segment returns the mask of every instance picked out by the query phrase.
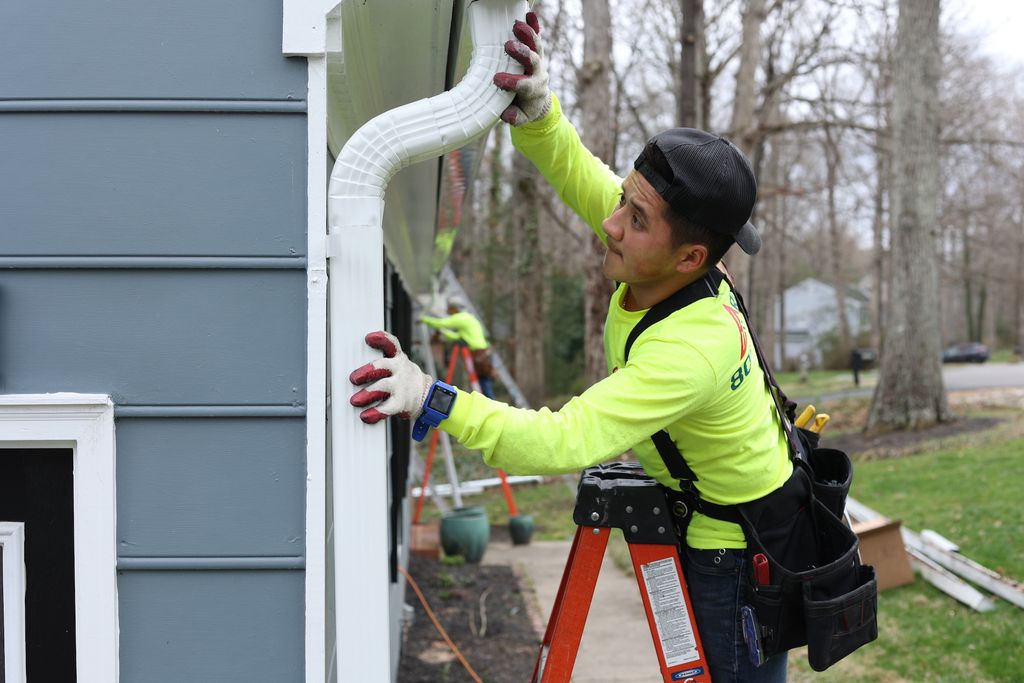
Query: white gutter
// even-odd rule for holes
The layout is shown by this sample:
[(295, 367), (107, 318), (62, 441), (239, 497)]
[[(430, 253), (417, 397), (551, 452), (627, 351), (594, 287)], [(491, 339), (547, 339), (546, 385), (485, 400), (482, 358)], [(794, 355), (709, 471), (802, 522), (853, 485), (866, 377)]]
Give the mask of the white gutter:
[(439, 156), (463, 145), (490, 129), (512, 97), (492, 84), (493, 73), (522, 68), (503, 53), (503, 43), (510, 37), (513, 21), (526, 15), (526, 0), (474, 0), (467, 9), (474, 49), (467, 76), (452, 90), (385, 112), (363, 125), (344, 146), (333, 168), (328, 191), (328, 242), (331, 391), (330, 414), (333, 485), (334, 572), (337, 675), (339, 681), (379, 682), (390, 681), (388, 474), (385, 427), (363, 425), (348, 400), (353, 390), (347, 376), (353, 369), (380, 356), (363, 342), (365, 333), (384, 328), (382, 218), (386, 185), (396, 172), (415, 162)]

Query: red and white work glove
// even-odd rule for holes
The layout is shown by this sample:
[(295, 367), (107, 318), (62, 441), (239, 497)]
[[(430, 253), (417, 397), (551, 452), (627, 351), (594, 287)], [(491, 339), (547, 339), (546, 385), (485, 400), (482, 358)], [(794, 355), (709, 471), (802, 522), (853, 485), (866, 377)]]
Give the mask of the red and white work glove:
[(385, 357), (362, 366), (350, 374), (350, 381), (357, 386), (367, 385), (351, 396), (350, 403), (357, 407), (371, 406), (360, 412), (360, 418), (364, 423), (373, 424), (392, 415), (415, 420), (422, 412), (423, 404), (434, 380), (409, 359), (394, 336), (384, 331), (378, 331), (367, 334), (365, 340), (368, 345), (383, 352)]
[(548, 77), (544, 55), (543, 44), (539, 37), (540, 27), (536, 12), (527, 12), (526, 21), (517, 20), (514, 24), (513, 33), (518, 40), (509, 40), (504, 44), (505, 52), (524, 67), (524, 74), (514, 74), (506, 72), (500, 72), (495, 75), (493, 81), (495, 85), (502, 89), (516, 94), (510, 106), (503, 111), (500, 118), (510, 125), (518, 126), (541, 119), (548, 111), (551, 105), (551, 95), (548, 85)]

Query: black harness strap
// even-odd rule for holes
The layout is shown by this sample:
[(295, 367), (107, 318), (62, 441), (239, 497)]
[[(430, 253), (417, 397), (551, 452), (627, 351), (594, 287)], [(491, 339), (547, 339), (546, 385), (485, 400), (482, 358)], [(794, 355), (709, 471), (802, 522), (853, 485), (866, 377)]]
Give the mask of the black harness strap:
[(716, 269), (712, 269), (703, 277), (682, 288), (660, 302), (651, 307), (631, 331), (626, 340), (624, 352), (625, 360), (628, 360), (630, 350), (633, 344), (640, 334), (653, 325), (667, 317), (674, 312), (704, 298), (717, 296), (719, 286), (725, 275)]
[[(707, 515), (728, 521), (738, 522), (738, 513), (733, 506), (718, 505), (701, 499), (693, 483), (698, 477), (689, 466), (666, 430), (661, 430), (651, 438), (670, 475), (679, 481), (686, 503)], [(629, 352), (636, 339), (647, 329), (676, 311), (704, 298), (717, 296), (720, 284), (726, 276), (715, 267), (698, 280), (684, 287), (651, 308), (633, 328), (627, 338), (624, 356), (628, 361)], [(749, 323), (749, 318), (744, 302), (738, 291), (730, 284), (738, 307), (744, 318), (769, 391), (775, 404), (788, 441), (791, 459), (797, 459), (801, 451), (792, 424), (795, 414), (795, 403), (789, 401), (776, 380), (765, 358), (758, 340)]]
[(761, 346), (755, 333), (749, 322), (749, 316), (742, 297), (736, 288), (732, 286), (732, 291), (736, 299), (738, 307), (747, 322), (748, 330), (767, 385), (777, 409), (783, 429), (789, 442), (791, 459), (800, 458), (801, 450), (792, 424), (795, 419), (795, 413), (796, 403), (788, 399), (778, 383), (762, 351)]
[[(627, 338), (624, 351), (624, 362), (628, 360), (630, 349), (638, 337), (651, 326), (667, 317), (674, 312), (702, 299), (717, 296), (719, 286), (724, 276), (719, 270), (713, 268), (703, 277), (684, 287), (649, 309), (641, 319), (633, 328)], [(684, 488), (692, 488), (692, 482), (697, 480), (697, 476), (688, 465), (666, 430), (662, 430), (650, 437), (671, 476), (679, 481)]]

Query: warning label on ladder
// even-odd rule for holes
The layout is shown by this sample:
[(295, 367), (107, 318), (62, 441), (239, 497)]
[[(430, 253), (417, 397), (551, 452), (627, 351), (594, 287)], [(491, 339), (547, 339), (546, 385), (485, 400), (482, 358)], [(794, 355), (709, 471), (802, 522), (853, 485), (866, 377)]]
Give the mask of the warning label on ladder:
[(699, 659), (691, 616), (688, 612), (674, 558), (671, 557), (640, 565), (647, 593), (657, 628), (658, 636), (667, 666), (671, 667)]

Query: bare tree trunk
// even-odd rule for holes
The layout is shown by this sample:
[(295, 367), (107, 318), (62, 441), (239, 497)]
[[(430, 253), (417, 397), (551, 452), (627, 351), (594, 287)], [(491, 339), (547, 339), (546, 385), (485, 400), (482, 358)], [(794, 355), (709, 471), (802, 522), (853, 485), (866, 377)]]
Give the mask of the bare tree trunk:
[[(779, 272), (784, 266), (784, 246), (785, 226), (780, 219), (782, 194), (776, 190), (769, 199), (763, 200), (760, 215), (765, 217), (761, 227), (763, 232), (770, 226), (772, 238), (770, 245), (765, 247), (761, 259), (766, 267), (762, 273), (765, 309), (761, 318), (762, 322), (759, 332), (763, 352), (775, 370), (782, 370), (783, 357), (779, 351), (782, 347), (779, 335), (784, 329), (784, 324), (779, 318), (779, 311), (784, 311), (784, 305), (780, 302), (776, 285), (779, 279)], [(772, 144), (766, 155), (764, 173), (767, 183), (776, 188), (782, 187), (780, 151)]]
[[(611, 162), (613, 150), (612, 127), (607, 119), (611, 100), (611, 20), (608, 0), (589, 0), (584, 15), (584, 43), (583, 62), (578, 75), (579, 99), (583, 115), (582, 138), (586, 146), (598, 157)], [(608, 376), (603, 344), (603, 331), (609, 301), (615, 285), (605, 278), (601, 270), (605, 249), (596, 237), (590, 236), (586, 241), (588, 254), (585, 262), (584, 319), (584, 376), (587, 386)]]
[(740, 60), (736, 80), (734, 95), (734, 106), (730, 126), (733, 140), (748, 157), (752, 153), (756, 140), (756, 134), (754, 117), (756, 106), (756, 72), (760, 62), (762, 41), (761, 36), (762, 25), (767, 15), (765, 0), (745, 0), (742, 23), (742, 41), (740, 49)]
[(890, 187), (891, 180), (888, 173), (890, 162), (888, 147), (884, 140), (884, 134), (881, 130), (876, 136), (876, 182), (874, 198), (873, 232), (872, 241), (872, 281), (871, 304), (871, 348), (877, 351), (881, 345), (883, 321), (883, 309), (885, 277), (885, 252), (884, 245), (885, 215), (884, 203), (886, 194), (885, 188)]
[(939, 194), (939, 135), (938, 86), (941, 64), (939, 49), (939, 3), (935, 0), (900, 0), (894, 86), (894, 189), (892, 211), (892, 274), (886, 334), (882, 348), (880, 376), (868, 417), (867, 429), (910, 429), (949, 419), (950, 415), (941, 372), (941, 334), (939, 322), (939, 284), (936, 234), (937, 198)]
[(1019, 354), (1024, 355), (1024, 237), (1018, 229), (1018, 237), (1016, 257), (1016, 276), (1014, 284), (1015, 292), (1015, 348)]
[(532, 164), (524, 155), (516, 154), (513, 161), (513, 172), (516, 200), (513, 206), (515, 288), (514, 323), (515, 334), (514, 373), (517, 383), (531, 405), (539, 405), (543, 403), (545, 382), (544, 341), (544, 271), (540, 243), (538, 186), (539, 174)]
[(829, 125), (824, 126), (825, 141), (826, 182), (831, 282), (835, 291), (840, 352), (842, 358), (846, 358), (852, 348), (850, 328), (847, 312), (846, 293), (846, 283), (843, 254), (844, 240), (837, 216), (836, 201), (836, 186), (838, 182), (838, 170), (840, 162), (839, 143)]
[[(780, 194), (778, 198), (780, 219), (778, 223), (777, 238), (778, 258), (776, 286), (779, 304), (778, 310), (779, 328), (778, 334), (779, 354), (780, 361), (777, 367), (781, 372), (786, 366), (787, 351), (786, 346), (787, 333), (785, 297), (786, 284), (786, 268), (788, 249), (786, 243), (788, 231), (789, 211), (789, 204), (786, 194)], [(784, 177), (782, 186), (788, 188), (790, 184), (788, 170)]]
[(703, 129), (706, 125), (702, 87), (706, 58), (703, 0), (680, 0), (682, 21), (680, 27), (681, 64), (676, 76), (676, 91), (677, 121), (679, 126)]
[(999, 283), (986, 275), (983, 286), (981, 324), (981, 341), (991, 349), (995, 349), (998, 343), (997, 334), (997, 313), (1001, 308), (1001, 301)]
[(971, 238), (969, 232), (969, 225), (966, 221), (962, 226), (961, 234), (962, 246), (962, 279), (964, 290), (964, 307), (967, 341), (977, 341), (974, 311), (974, 296), (971, 257), (972, 259)]
[[(761, 29), (767, 15), (766, 0), (745, 0), (742, 23), (742, 42), (740, 48), (740, 57), (735, 86), (733, 111), (729, 129), (734, 142), (748, 158), (752, 159), (758, 140), (758, 133), (755, 120), (756, 100), (756, 72), (760, 63), (762, 47)], [(752, 301), (751, 257), (737, 248), (731, 249), (727, 261), (728, 268), (737, 280), (748, 301)]]
[(892, 51), (887, 28), (883, 33), (878, 53), (879, 72), (875, 87), (876, 107), (875, 160), (875, 182), (872, 251), (871, 336), (871, 348), (878, 351), (881, 347), (885, 322), (885, 304), (887, 300), (886, 253), (884, 246), (884, 238), (886, 230), (886, 206), (887, 192), (892, 186), (891, 170), (892, 166), (891, 144), (892, 116), (891, 98), (892, 82)]
[(475, 196), (478, 184), (471, 179), (466, 184), (464, 206), (461, 216), (462, 222), (459, 228), (459, 233), (455, 240), (455, 246), (452, 260), (460, 264), (460, 280), (471, 287), (474, 292), (479, 289), (482, 272), (483, 260), (483, 251), (481, 243), (481, 228), (475, 208)]
[[(978, 272), (980, 289), (978, 301), (977, 327), (978, 331), (978, 340), (992, 349), (996, 348), (996, 314), (1000, 307), (999, 295), (1000, 289), (998, 279), (994, 277), (997, 265), (997, 256), (991, 248), (987, 248), (982, 252)], [(982, 228), (982, 244), (989, 245), (996, 243), (997, 239), (996, 232), (990, 224), (986, 223)]]
[[(1024, 359), (1024, 204), (1019, 204), (1011, 224), (1011, 229), (1015, 239), (1014, 255), (1010, 259), (1014, 265), (1012, 270), (1014, 274), (1012, 279), (1013, 299), (1013, 331), (1011, 335), (1014, 347), (1014, 352)], [(1024, 198), (1024, 178), (1023, 176), (1017, 198)], [(1007, 252), (1012, 247), (1007, 244)]]
[(503, 136), (501, 131), (496, 131), (490, 156), (488, 160), (490, 180), (487, 197), (486, 219), (487, 235), (484, 250), (483, 281), (484, 297), (481, 303), (485, 328), (493, 332), (496, 328), (495, 323), (496, 284), (495, 274), (498, 269), (495, 246), (501, 239), (503, 224), (502, 213), (504, 209), (500, 195), (500, 191), (504, 176), (502, 154)]

